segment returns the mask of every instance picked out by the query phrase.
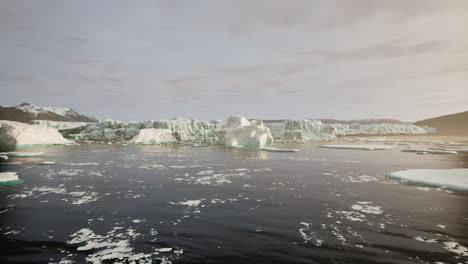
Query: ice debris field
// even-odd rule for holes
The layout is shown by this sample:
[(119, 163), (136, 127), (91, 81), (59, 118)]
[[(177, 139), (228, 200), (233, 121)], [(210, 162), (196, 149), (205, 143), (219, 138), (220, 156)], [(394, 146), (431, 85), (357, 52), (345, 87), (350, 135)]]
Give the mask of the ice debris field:
[[(346, 258), (343, 252), (384, 256), (389, 263), (419, 260), (423, 263), (468, 263), (467, 238), (458, 231), (468, 219), (450, 205), (465, 199), (468, 188), (468, 164), (463, 163), (468, 149), (468, 141), (450, 141), (411, 137), (431, 134), (433, 129), (406, 125), (355, 125), (325, 124), (315, 120), (288, 120), (275, 123), (265, 123), (233, 115), (226, 121), (207, 122), (183, 119), (137, 122), (106, 121), (88, 124), (69, 124), (57, 122), (38, 122), (29, 125), (6, 121), (0, 122), (0, 143), (17, 149), (0, 153), (1, 165), (8, 169), (0, 174), (0, 186), (9, 192), (5, 197), (6, 204), (0, 208), (0, 217), (18, 214), (32, 214), (27, 218), (36, 220), (49, 228), (38, 230), (27, 219), (19, 218), (0, 226), (0, 232), (8, 239), (48, 241), (63, 241), (63, 245), (39, 244), (44, 251), (51, 250), (50, 263), (114, 262), (129, 263), (168, 263), (194, 260), (205, 252), (223, 252), (234, 244), (237, 251), (269, 258), (282, 250), (270, 241), (281, 239), (281, 248), (306, 255), (321, 250), (333, 250), (334, 255)], [(63, 234), (54, 229), (57, 220), (38, 217), (36, 208), (52, 211), (59, 207), (61, 216), (73, 215), (81, 218)], [(402, 135), (398, 137), (353, 136), (362, 134), (383, 135), (388, 133)], [(399, 205), (400, 197), (411, 197), (413, 203)], [(269, 252), (249, 251), (259, 246), (273, 249)], [(424, 220), (428, 215), (437, 220), (429, 224)], [(433, 169), (436, 162), (442, 162), (444, 168)], [(32, 133), (44, 138), (28, 139)], [(450, 202), (438, 204), (438, 199)]]

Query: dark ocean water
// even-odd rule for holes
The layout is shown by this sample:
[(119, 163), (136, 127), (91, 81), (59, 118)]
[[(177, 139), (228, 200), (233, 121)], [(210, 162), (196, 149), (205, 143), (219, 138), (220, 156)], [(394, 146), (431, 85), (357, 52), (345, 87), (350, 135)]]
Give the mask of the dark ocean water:
[[(158, 263), (301, 263), (468, 263), (468, 252), (462, 247), (468, 247), (468, 193), (404, 183), (385, 177), (384, 173), (411, 168), (468, 168), (468, 155), (417, 155), (413, 153), (401, 153), (400, 149), (377, 151), (321, 149), (311, 144), (277, 146), (300, 148), (298, 153), (276, 153), (230, 149), (219, 147), (161, 146), (143, 146), (95, 144), (75, 146), (56, 146), (28, 149), (26, 151), (45, 151), (45, 155), (32, 158), (14, 158), (0, 165), (0, 172), (17, 171), (24, 184), (0, 187), (0, 263), (82, 263), (88, 262)], [(55, 161), (56, 165), (38, 166), (39, 161)]]

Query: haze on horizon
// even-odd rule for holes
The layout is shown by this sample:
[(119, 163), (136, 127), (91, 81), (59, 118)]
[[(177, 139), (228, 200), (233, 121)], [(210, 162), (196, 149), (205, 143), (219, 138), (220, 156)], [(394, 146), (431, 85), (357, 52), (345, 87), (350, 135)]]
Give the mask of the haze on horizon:
[(265, 119), (302, 118), (327, 118), (344, 119), (389, 118), (412, 121), (468, 110), (468, 33), (468, 0), (436, 1), (418, 0), (376, 1), (366, 0), (344, 1), (282, 1), (278, 0), (182, 1), (171, 0), (163, 1), (5, 1), (0, 2), (0, 105), (15, 105), (28, 102), (43, 106), (66, 106), (101, 119), (140, 120), (182, 117), (206, 120), (223, 119), (232, 114)]

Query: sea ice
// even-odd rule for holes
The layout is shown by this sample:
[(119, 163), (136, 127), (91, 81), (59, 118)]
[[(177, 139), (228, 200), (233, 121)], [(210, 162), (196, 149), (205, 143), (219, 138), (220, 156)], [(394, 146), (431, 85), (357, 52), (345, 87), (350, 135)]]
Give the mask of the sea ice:
[(19, 181), (20, 181), (16, 172), (4, 172), (0, 173), (0, 185), (5, 184), (19, 183)]
[(42, 161), (44, 162), (39, 162), (38, 165), (53, 165), (57, 163), (50, 161)]
[(270, 147), (265, 147), (260, 150), (262, 150), (270, 152), (299, 152), (299, 149), (285, 149)]
[(130, 140), (130, 143), (151, 144), (169, 143), (173, 142), (177, 142), (177, 139), (172, 135), (172, 131), (168, 129), (163, 129), (148, 128), (144, 129), (141, 129), (137, 135)]
[(369, 150), (385, 150), (394, 149), (395, 147), (396, 146), (382, 145), (321, 145), (318, 147), (322, 148), (326, 148), (343, 149), (350, 149)]
[(404, 152), (413, 152), (419, 154), (423, 153), (426, 154), (457, 154), (457, 152), (455, 151), (438, 150), (422, 149), (405, 149), (401, 151)]
[(43, 152), (6, 152), (1, 154), (11, 157), (33, 157), (40, 156), (46, 154)]
[(416, 183), (443, 187), (455, 189), (460, 190), (468, 190), (468, 169), (410, 169), (408, 170), (400, 171), (388, 173), (385, 175), (389, 177)]

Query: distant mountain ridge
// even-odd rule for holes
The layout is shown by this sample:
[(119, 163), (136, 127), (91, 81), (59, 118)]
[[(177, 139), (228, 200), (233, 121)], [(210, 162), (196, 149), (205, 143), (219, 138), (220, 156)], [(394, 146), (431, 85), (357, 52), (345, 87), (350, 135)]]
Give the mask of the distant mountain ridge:
[(28, 123), (33, 120), (45, 120), (56, 121), (79, 122), (98, 122), (97, 118), (87, 115), (81, 114), (69, 108), (63, 107), (43, 107), (37, 106), (33, 104), (27, 103), (23, 103), (18, 106), (8, 107), (0, 106), (0, 120), (7, 120)]
[(452, 135), (468, 135), (468, 111), (464, 112), (442, 116), (423, 120), (413, 123), (416, 125), (421, 126), (427, 126), (436, 128), (437, 134)]

